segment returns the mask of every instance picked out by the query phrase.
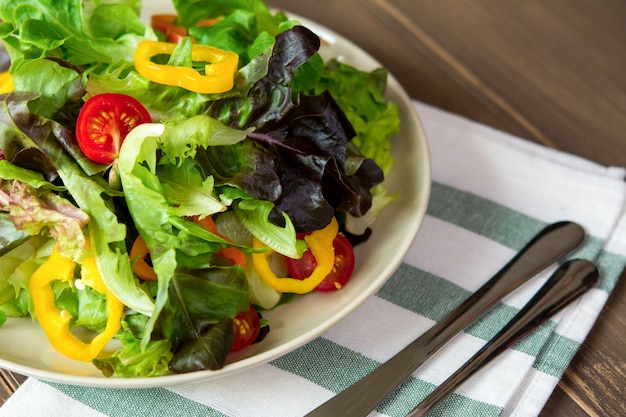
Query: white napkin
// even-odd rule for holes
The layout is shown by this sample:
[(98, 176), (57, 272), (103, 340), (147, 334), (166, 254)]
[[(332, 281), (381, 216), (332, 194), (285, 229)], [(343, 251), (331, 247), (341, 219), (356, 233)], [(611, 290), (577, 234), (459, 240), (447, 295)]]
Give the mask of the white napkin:
[[(378, 294), (328, 333), (293, 352), (253, 370), (206, 382), (168, 388), (116, 390), (51, 384), (31, 378), (0, 408), (0, 417), (15, 416), (196, 416), (302, 416), (376, 367), (432, 325), (500, 269), (533, 235), (549, 223), (564, 220), (579, 222), (591, 237), (573, 256), (596, 261), (602, 275), (597, 286), (561, 313), (511, 348), (470, 379), (431, 413), (436, 416), (537, 416), (597, 318), (626, 263), (626, 224), (623, 213), (626, 191), (623, 168), (607, 168), (577, 157), (540, 146), (419, 103), (414, 103), (425, 128), (432, 152), (433, 187), (427, 217), (402, 266)], [(468, 358), (470, 357), (515, 314), (553, 271), (553, 267), (512, 294), (477, 323), (455, 338), (387, 399), (371, 416), (403, 416)]]

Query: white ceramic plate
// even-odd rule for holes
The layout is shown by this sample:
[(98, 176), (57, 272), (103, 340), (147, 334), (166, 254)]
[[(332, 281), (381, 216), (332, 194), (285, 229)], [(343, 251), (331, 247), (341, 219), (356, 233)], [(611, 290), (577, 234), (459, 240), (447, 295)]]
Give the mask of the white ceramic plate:
[[(263, 341), (233, 355), (221, 370), (197, 372), (149, 378), (105, 378), (93, 365), (70, 360), (56, 352), (50, 345), (40, 327), (27, 318), (10, 318), (0, 329), (0, 367), (25, 375), (56, 382), (87, 386), (126, 388), (154, 387), (180, 384), (215, 378), (239, 372), (270, 361), (299, 347), (324, 333), (353, 311), (374, 294), (389, 278), (399, 265), (415, 237), (425, 215), (430, 191), (430, 161), (427, 143), (419, 120), (406, 93), (394, 78), (390, 76), (388, 87), (388, 98), (399, 104), (402, 131), (392, 139), (392, 151), (396, 162), (386, 180), (390, 192), (401, 191), (401, 195), (395, 204), (384, 209), (374, 225), (372, 237), (365, 243), (356, 247), (357, 264), (351, 282), (340, 291), (329, 293), (312, 293), (264, 314), (270, 323), (271, 331)], [(335, 33), (304, 18), (292, 16), (321, 36), (323, 43), (322, 52), (325, 57), (335, 57), (362, 70), (370, 70), (382, 66), (359, 47)], [(143, 13), (144, 20), (153, 13), (174, 11), (168, 1), (145, 1)]]

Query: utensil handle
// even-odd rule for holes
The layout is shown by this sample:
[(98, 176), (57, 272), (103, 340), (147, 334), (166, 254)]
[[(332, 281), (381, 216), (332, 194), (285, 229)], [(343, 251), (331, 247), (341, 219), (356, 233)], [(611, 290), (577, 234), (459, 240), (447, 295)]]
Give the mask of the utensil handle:
[(574, 249), (584, 240), (585, 234), (584, 230), (580, 225), (570, 222), (559, 222), (548, 226), (539, 233), (491, 279), (446, 317), (386, 362), (357, 382), (309, 413), (305, 417), (325, 417), (331, 415), (340, 415), (346, 417), (364, 417), (372, 410), (434, 353), (450, 339), (494, 304), (532, 277)]
[(460, 368), (430, 394), (416, 407), (406, 417), (413, 417), (424, 416), (437, 404), (457, 387), (477, 371), (521, 338), (536, 328), (583, 293), (595, 285), (599, 275), (595, 266), (590, 262), (583, 260), (573, 260), (565, 263), (552, 275), (530, 301), (510, 320), (508, 324)]
[[(583, 228), (576, 223), (568, 222), (560, 222), (548, 226), (540, 232), (513, 258), (492, 278), (446, 317), (430, 329), (423, 335), (430, 355), (432, 354), (489, 308), (547, 267), (578, 246), (584, 239), (585, 233)], [(416, 364), (415, 369), (421, 364)]]

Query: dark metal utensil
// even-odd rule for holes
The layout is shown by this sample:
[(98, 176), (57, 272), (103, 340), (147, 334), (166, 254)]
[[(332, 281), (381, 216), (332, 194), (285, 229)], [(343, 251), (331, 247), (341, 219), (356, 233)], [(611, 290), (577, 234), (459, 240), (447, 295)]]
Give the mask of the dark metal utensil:
[(492, 278), (445, 318), (371, 373), (309, 413), (304, 417), (324, 417), (338, 415), (345, 417), (364, 417), (372, 410), (442, 346), (461, 330), (492, 306), (529, 279), (577, 247), (584, 239), (585, 233), (582, 227), (572, 222), (558, 222), (546, 227), (536, 236)]
[(583, 293), (595, 285), (599, 276), (597, 269), (592, 263), (582, 260), (573, 260), (565, 263), (555, 272), (535, 295), (501, 331), (495, 336), (479, 351), (423, 400), (406, 417), (420, 417), (424, 416), (459, 385), (498, 355), (541, 324)]

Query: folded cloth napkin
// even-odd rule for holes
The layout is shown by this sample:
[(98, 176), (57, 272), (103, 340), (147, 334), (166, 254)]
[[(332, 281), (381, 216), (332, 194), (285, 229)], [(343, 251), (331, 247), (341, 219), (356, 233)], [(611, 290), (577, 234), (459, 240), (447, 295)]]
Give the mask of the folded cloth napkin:
[[(626, 262), (626, 223), (623, 212), (626, 195), (625, 169), (603, 167), (582, 158), (551, 150), (419, 103), (414, 103), (423, 123), (432, 152), (432, 192), (425, 221), (405, 260), (385, 286), (359, 309), (326, 334), (291, 353), (249, 371), (206, 382), (158, 389), (101, 389), (48, 383), (29, 378), (0, 410), (0, 416), (205, 416), (302, 416), (384, 362), (456, 306), (495, 273), (545, 225), (566, 219), (580, 223), (591, 237), (572, 256), (596, 261), (602, 277), (596, 287), (477, 373), (431, 412), (436, 416), (537, 416), (599, 315)], [(372, 416), (403, 416), (493, 336), (526, 302), (555, 268), (552, 267), (523, 286), (449, 343), (379, 406)]]

